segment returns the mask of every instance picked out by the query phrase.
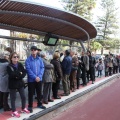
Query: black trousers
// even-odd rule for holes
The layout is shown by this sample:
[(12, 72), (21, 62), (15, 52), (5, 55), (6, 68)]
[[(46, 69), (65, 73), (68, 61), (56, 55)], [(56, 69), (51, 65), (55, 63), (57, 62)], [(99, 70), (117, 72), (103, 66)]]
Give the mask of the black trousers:
[(60, 80), (56, 80), (55, 84), (54, 82), (52, 86), (53, 96), (55, 99), (58, 95), (58, 91), (60, 83)]
[(88, 84), (86, 82), (86, 70), (83, 66), (82, 71), (82, 77), (83, 85), (84, 85)]
[[(16, 111), (15, 100), (16, 102), (16, 89), (10, 89), (10, 93), (11, 103), (12, 110), (13, 112)], [(22, 108), (23, 110), (26, 106), (25, 107), (26, 103), (26, 99), (25, 94), (24, 87), (17, 89), (20, 95), (22, 104)]]
[(95, 68), (94, 67), (90, 67), (89, 70), (88, 72), (87, 70), (87, 78), (89, 82), (89, 74), (90, 76), (91, 81), (95, 81)]
[(118, 73), (118, 66), (113, 66), (113, 74)]
[(10, 108), (8, 104), (8, 100), (9, 92), (0, 92), (0, 108), (4, 107), (3, 108), (5, 109), (3, 110), (8, 109)]
[(80, 78), (79, 77), (75, 78), (77, 79), (77, 90), (80, 86)]
[(33, 107), (33, 96), (36, 89), (37, 97), (37, 103), (38, 101), (37, 105), (39, 106), (42, 105), (42, 82), (41, 81), (39, 82), (28, 82), (28, 105), (29, 103), (28, 107)]
[(112, 67), (109, 67), (109, 75), (112, 75)]

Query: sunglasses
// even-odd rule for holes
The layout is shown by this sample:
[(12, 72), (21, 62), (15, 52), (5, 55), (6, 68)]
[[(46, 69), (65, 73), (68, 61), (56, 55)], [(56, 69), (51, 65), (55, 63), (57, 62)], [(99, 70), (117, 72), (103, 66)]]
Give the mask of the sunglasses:
[(31, 51), (36, 51), (36, 49), (31, 49)]
[(19, 58), (19, 56), (13, 56), (13, 58)]

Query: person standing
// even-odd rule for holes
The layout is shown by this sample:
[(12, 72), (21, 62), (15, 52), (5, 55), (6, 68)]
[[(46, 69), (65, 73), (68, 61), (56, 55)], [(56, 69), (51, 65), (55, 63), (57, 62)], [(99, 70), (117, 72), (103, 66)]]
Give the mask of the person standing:
[(40, 54), (41, 57), (43, 61), (45, 69), (44, 71), (43, 78), (43, 85), (44, 83), (43, 92), (43, 102), (44, 104), (48, 104), (48, 102), (53, 102), (52, 97), (52, 84), (53, 80), (52, 71), (54, 67), (46, 58), (46, 54), (43, 50)]
[(70, 54), (72, 58), (72, 67), (70, 75), (70, 89), (73, 93), (77, 88), (77, 78), (76, 80), (77, 75), (78, 65), (78, 61), (77, 52), (76, 55), (74, 51), (71, 51), (71, 54)]
[(54, 66), (55, 82), (53, 82), (53, 88), (52, 86), (53, 94), (54, 99), (61, 99), (59, 95), (58, 97), (58, 91), (60, 83), (60, 82), (62, 79), (62, 71), (61, 67), (60, 60), (59, 61), (60, 56), (59, 52), (55, 52), (53, 56), (53, 60), (52, 58), (51, 62)]
[(3, 108), (5, 112), (6, 111), (10, 111), (11, 110), (8, 103), (9, 90), (8, 85), (8, 78), (7, 67), (9, 63), (9, 57), (10, 53), (6, 51), (5, 51), (1, 53), (0, 56), (0, 109)]
[(110, 56), (106, 55), (104, 60), (105, 72), (105, 77), (109, 76), (108, 71), (109, 73), (109, 57)]
[(80, 85), (81, 72), (81, 59), (79, 55), (78, 60), (78, 67), (76, 79), (77, 79), (77, 89), (79, 89)]
[(101, 78), (102, 74), (103, 66), (102, 59), (99, 59), (99, 62), (97, 66), (98, 74), (97, 78), (98, 76), (99, 78), (99, 74)]
[(113, 70), (113, 55), (111, 54), (109, 54), (109, 60), (108, 58), (109, 63), (108, 61), (109, 69), (109, 75), (110, 77), (113, 73), (112, 68)]
[(82, 51), (81, 60), (81, 64), (82, 76), (83, 86), (86, 86), (87, 84), (86, 77), (86, 73), (89, 69), (89, 58), (84, 51)]
[(26, 69), (28, 78), (28, 105), (29, 103), (28, 108), (28, 110), (31, 112), (33, 112), (33, 98), (34, 92), (36, 89), (37, 97), (37, 107), (42, 109), (46, 109), (46, 107), (42, 105), (42, 79), (44, 72), (44, 64), (42, 59), (37, 55), (38, 51), (38, 48), (36, 46), (32, 46), (31, 49), (31, 56), (26, 59), (25, 64)]
[(23, 81), (24, 76), (25, 78), (26, 72), (26, 71), (23, 66), (19, 61), (19, 57), (17, 53), (15, 52), (13, 52), (10, 56), (10, 63), (7, 67), (7, 71), (9, 76), (9, 82), (10, 96), (11, 102), (12, 112), (12, 116), (19, 117), (20, 117), (20, 113), (19, 115), (18, 111), (16, 111), (15, 103), (16, 97), (16, 89), (19, 93), (22, 101), (22, 111), (20, 112), (29, 113), (31, 112), (26, 108), (26, 99), (25, 95), (24, 86), (25, 85)]
[(72, 57), (70, 55), (70, 50), (66, 50), (65, 52), (65, 56), (61, 64), (62, 65), (63, 77), (62, 81), (64, 93), (63, 96), (68, 96), (70, 93), (70, 83), (69, 78), (72, 66)]
[(90, 78), (92, 82), (92, 84), (94, 84), (95, 78), (95, 66), (96, 62), (94, 57), (92, 56), (90, 51), (87, 51), (87, 52), (89, 59), (89, 71), (87, 73), (87, 78), (89, 82), (89, 76), (90, 74)]

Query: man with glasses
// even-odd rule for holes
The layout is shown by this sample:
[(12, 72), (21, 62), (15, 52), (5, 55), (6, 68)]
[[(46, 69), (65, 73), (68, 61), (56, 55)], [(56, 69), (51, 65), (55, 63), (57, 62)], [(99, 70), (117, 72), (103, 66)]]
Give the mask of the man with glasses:
[(37, 107), (42, 109), (46, 109), (46, 107), (42, 105), (42, 99), (41, 92), (42, 86), (41, 88), (42, 84), (42, 79), (44, 71), (44, 65), (42, 59), (37, 55), (38, 51), (38, 48), (36, 46), (32, 46), (31, 49), (31, 56), (27, 58), (26, 62), (25, 60), (26, 71), (27, 69), (28, 81), (28, 101), (29, 105), (28, 106), (28, 110), (31, 112), (33, 112), (32, 108), (33, 106), (33, 98), (34, 92), (36, 89), (37, 97)]

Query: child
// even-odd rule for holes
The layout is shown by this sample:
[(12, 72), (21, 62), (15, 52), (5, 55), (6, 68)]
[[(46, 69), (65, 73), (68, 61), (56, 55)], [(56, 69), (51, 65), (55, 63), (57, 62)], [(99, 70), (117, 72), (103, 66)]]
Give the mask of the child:
[(97, 66), (98, 74), (97, 78), (98, 76), (99, 78), (99, 74), (101, 78), (102, 75), (102, 73), (103, 67), (102, 60), (100, 59), (99, 58), (99, 62)]

